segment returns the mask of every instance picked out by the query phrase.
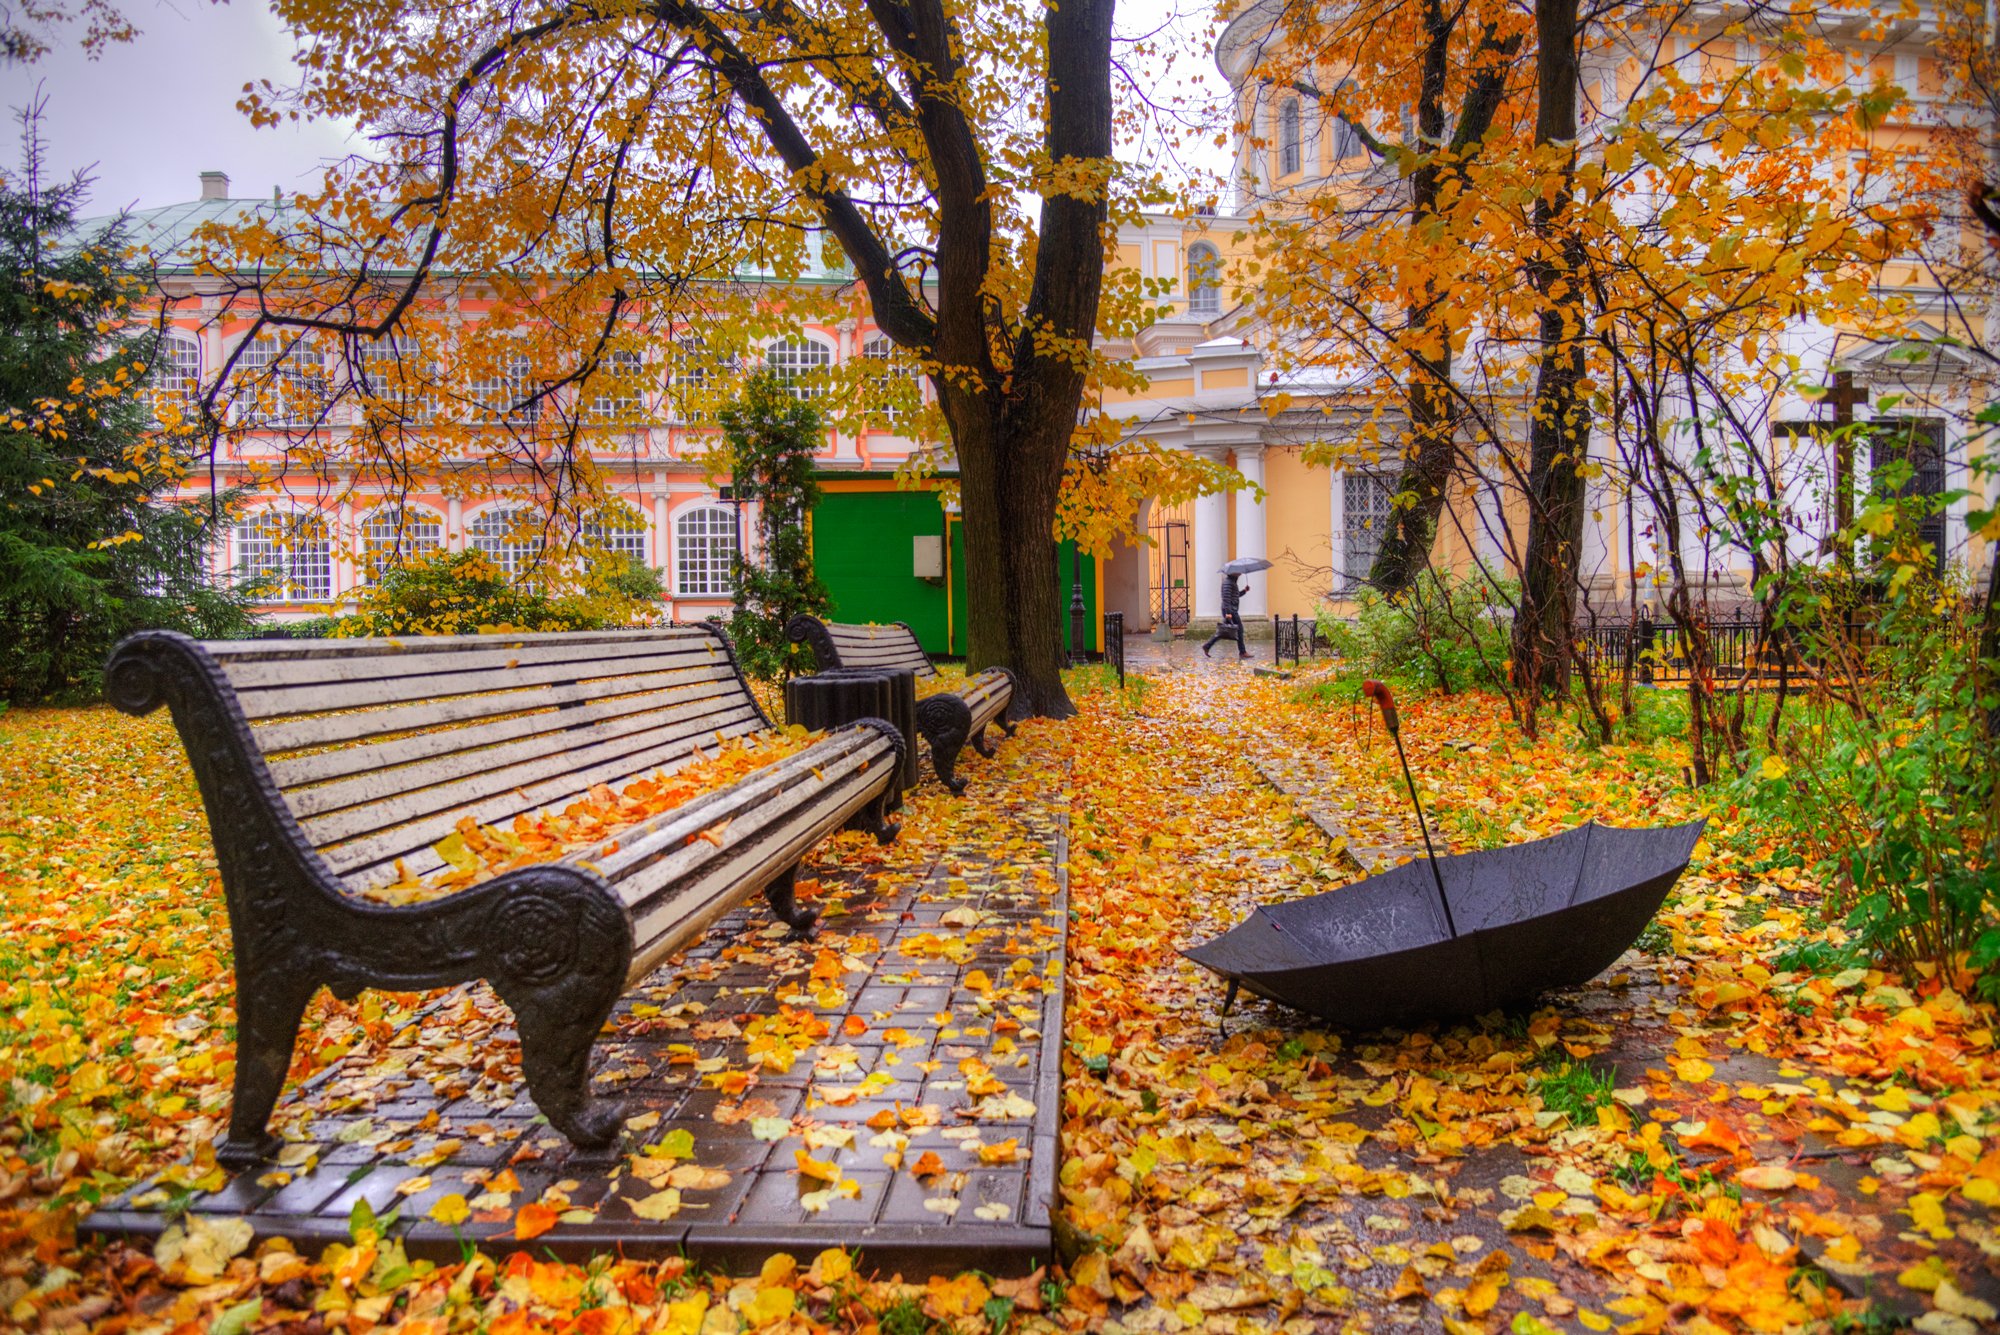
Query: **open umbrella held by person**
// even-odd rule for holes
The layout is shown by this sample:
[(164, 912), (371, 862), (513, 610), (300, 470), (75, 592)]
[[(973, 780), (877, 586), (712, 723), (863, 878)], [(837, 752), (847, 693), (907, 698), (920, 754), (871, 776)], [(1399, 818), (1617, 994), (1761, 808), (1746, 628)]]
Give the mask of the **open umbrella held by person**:
[(1204, 656), (1208, 656), (1213, 645), (1220, 640), (1233, 638), (1238, 646), (1239, 658), (1248, 658), (1244, 627), (1240, 612), (1241, 598), (1247, 590), (1239, 586), (1239, 581), (1248, 574), (1270, 568), (1272, 563), (1262, 558), (1238, 558), (1222, 566), (1221, 605), (1221, 620), (1214, 635), (1203, 645)]

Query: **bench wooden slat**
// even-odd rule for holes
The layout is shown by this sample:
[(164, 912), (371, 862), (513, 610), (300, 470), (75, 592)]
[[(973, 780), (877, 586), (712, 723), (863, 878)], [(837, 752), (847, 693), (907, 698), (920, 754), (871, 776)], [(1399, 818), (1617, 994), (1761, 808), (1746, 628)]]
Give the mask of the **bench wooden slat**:
[(553, 706), (580, 705), (621, 694), (723, 683), (727, 694), (749, 698), (733, 670), (727, 663), (704, 668), (645, 673), (615, 680), (615, 690), (602, 682), (554, 683), (518, 692), (497, 692), (432, 701), (387, 705), (378, 709), (280, 718), (254, 724), (252, 731), (266, 756), (466, 723), (483, 718), (517, 715)]
[(504, 644), (490, 649), (463, 649), (448, 655), (412, 648), (398, 654), (379, 654), (343, 659), (256, 660), (224, 663), (224, 672), (246, 701), (269, 689), (391, 680), (413, 676), (566, 663), (610, 665), (629, 658), (655, 656), (667, 649), (685, 648), (709, 654), (719, 662), (725, 659), (713, 638), (695, 632), (674, 641), (630, 640), (601, 644), (562, 643), (531, 645)]
[[(295, 815), (303, 819), (456, 782), (470, 768), (493, 772), (553, 755), (577, 756), (603, 743), (668, 728), (698, 737), (704, 727), (718, 727), (742, 717), (741, 701), (717, 709), (716, 701), (730, 697), (693, 698), (654, 706), (605, 713), (595, 718), (586, 717), (582, 709), (553, 711), (502, 722), (539, 725), (515, 740), (486, 741), (411, 765), (378, 764), (345, 778), (308, 787), (290, 787), (285, 795)], [(399, 742), (350, 749), (379, 752)], [(485, 732), (491, 724), (465, 732)]]
[(650, 654), (616, 660), (593, 670), (590, 665), (568, 662), (462, 672), (451, 670), (442, 660), (432, 673), (384, 680), (275, 688), (238, 697), (245, 716), (253, 721), (293, 714), (362, 708), (393, 703), (493, 692), (522, 690), (530, 686), (611, 678), (678, 669), (694, 670), (711, 666), (716, 660), (697, 644), (664, 646)]
[(579, 699), (568, 708), (556, 708), (553, 693), (540, 698), (549, 701), (535, 712), (516, 712), (488, 720), (406, 735), (385, 741), (373, 741), (270, 761), (271, 773), (281, 789), (295, 789), (394, 766), (402, 766), (440, 756), (457, 755), (548, 732), (564, 732), (590, 723), (618, 719), (677, 704), (737, 699), (733, 683), (717, 679), (601, 699)]
[(545, 643), (604, 644), (645, 641), (677, 636), (709, 636), (707, 629), (698, 626), (623, 628), (597, 631), (495, 632), (432, 636), (421, 635), (301, 640), (267, 639), (201, 642), (205, 652), (227, 671), (232, 665), (254, 661), (397, 656), (412, 652), (449, 653), (499, 644), (528, 646)]
[(451, 832), (459, 819), (470, 814), (479, 824), (506, 824), (516, 815), (562, 806), (587, 794), (590, 787), (635, 779), (683, 765), (701, 742), (737, 737), (763, 729), (762, 722), (746, 713), (725, 721), (705, 721), (698, 727), (668, 727), (634, 738), (620, 738), (574, 755), (551, 756), (494, 773), (476, 773), (456, 782), (302, 822), (306, 835), (336, 869), (345, 873), (424, 850)]

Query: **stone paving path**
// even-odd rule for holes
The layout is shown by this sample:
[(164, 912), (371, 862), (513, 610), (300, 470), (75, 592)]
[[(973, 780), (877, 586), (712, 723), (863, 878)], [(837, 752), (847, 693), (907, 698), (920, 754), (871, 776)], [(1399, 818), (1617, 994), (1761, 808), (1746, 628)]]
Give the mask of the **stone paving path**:
[[(2000, 1305), (2000, 1222), (1992, 1211), (1950, 1194), (1942, 1230), (1916, 1231), (1904, 1206), (1908, 1185), (1921, 1180), (1927, 1156), (1894, 1148), (1849, 1149), (1792, 1117), (1751, 1112), (1742, 1130), (1776, 1138), (1765, 1146), (1821, 1185), (1827, 1231), (1796, 1236), (1801, 1256), (1847, 1297), (1871, 1299), (1883, 1329), (1915, 1321), (1918, 1329), (1963, 1334), (1973, 1326), (1941, 1323), (1927, 1292), (1898, 1282), (1912, 1268), (1941, 1265), (1971, 1298)], [(1421, 1258), (1440, 1248), (1508, 1250), (1517, 1257), (1515, 1274), (1548, 1279), (1585, 1308), (1612, 1297), (1604, 1273), (1533, 1237), (1509, 1234), (1500, 1221), (1537, 1175), (1538, 1154), (1501, 1143), (1415, 1158), (1437, 1176), (1437, 1198), (1396, 1202), (1367, 1197), (1302, 1212), (1287, 1221), (1282, 1236), (1312, 1236), (1364, 1286), (1384, 1292), (1395, 1281), (1380, 1256)], [(1712, 1080), (1738, 1089), (1769, 1090), (1770, 1108), (1822, 1089), (1852, 1105), (1859, 1120), (1889, 1117), (1867, 1101), (1873, 1091), (1804, 1061), (1731, 1049), (1727, 1024), (1702, 1033), (1675, 958), (1633, 950), (1588, 986), (1545, 998), (1602, 1030), (1611, 1041), (1590, 1060), (1624, 1091), (1672, 1089), (1679, 1103), (1643, 1103), (1638, 1112), (1684, 1126), (1705, 1120), (1711, 1109), (1664, 1078), (1677, 1060), (1676, 1043), (1699, 1033), (1716, 1069)], [(1383, 812), (1342, 783), (1336, 766), (1249, 711), (1228, 682), (1251, 675), (1256, 665), (1205, 660), (1196, 645), (1148, 642), (1127, 652), (1133, 671), (1195, 675), (1216, 686), (1208, 728), (1241, 739), (1251, 769), (1280, 791), (1360, 869), (1371, 871), (1422, 854), (1408, 811)], [(1365, 1167), (1411, 1169), (1412, 1147), (1395, 1145), (1392, 1108), (1360, 1102), (1342, 1116), (1371, 1135), (1356, 1151)], [(1281, 1036), (1318, 1027), (1310, 1018), (1246, 995), (1229, 1021), (1228, 1030), (1274, 1030)], [(1438, 1330), (1437, 1309), (1391, 1302), (1369, 1306), (1365, 1320), (1378, 1328)], [(1335, 1078), (1351, 1078), (1357, 1090), (1372, 1082), (1366, 1035), (1350, 1035), (1343, 1056), (1332, 1062)], [(1387, 745), (1371, 711), (1355, 710), (1355, 745)], [(1173, 1329), (1161, 1311), (1140, 1309), (1122, 1315), (1126, 1330)], [(1719, 1163), (1714, 1153), (1689, 1152), (1684, 1161), (1690, 1175)], [(1560, 1209), (1587, 1213), (1595, 1207), (1588, 1193), (1572, 1195)], [(1849, 1237), (1859, 1244), (1860, 1260), (1841, 1260)], [(1545, 1318), (1549, 1326), (1584, 1331), (1579, 1322)]]
[[(520, 1085), (510, 1014), (483, 985), (449, 992), (383, 1050), (348, 1058), (281, 1103), (278, 1126), (289, 1141), (280, 1165), (191, 1198), (150, 1181), (88, 1217), (89, 1231), (108, 1236), (154, 1236), (182, 1209), (244, 1215), (264, 1234), (314, 1246), (345, 1238), (356, 1206), (399, 1215), (395, 1231), (413, 1256), (457, 1257), (462, 1241), (513, 1251), (523, 1206), (546, 1205), (558, 1221), (531, 1246), (571, 1259), (614, 1248), (630, 1255), (678, 1254), (744, 1274), (778, 1251), (809, 1256), (828, 1246), (860, 1247), (869, 1267), (913, 1277), (964, 1270), (1026, 1274), (1048, 1258), (1055, 1165), (1066, 892), (1065, 806), (986, 762), (968, 800), (984, 805), (981, 841), (913, 864), (910, 853), (846, 835), (845, 870), (800, 891), (823, 912), (816, 941), (790, 944), (759, 901), (731, 915), (623, 1000), (594, 1054), (596, 1087), (627, 1100), (627, 1133), (616, 1154), (579, 1154), (542, 1121)], [(452, 1195), (467, 1201), (470, 1217), (450, 1225), (432, 1215)], [(934, 814), (955, 800), (926, 791)]]

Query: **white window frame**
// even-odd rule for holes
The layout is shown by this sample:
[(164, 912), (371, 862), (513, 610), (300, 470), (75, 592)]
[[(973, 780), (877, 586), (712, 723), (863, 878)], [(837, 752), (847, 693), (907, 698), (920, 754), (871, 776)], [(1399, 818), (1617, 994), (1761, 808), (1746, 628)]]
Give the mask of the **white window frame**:
[(1187, 249), (1187, 265), (1188, 307), (1190, 314), (1219, 315), (1221, 310), (1221, 280), (1222, 264), (1219, 252), (1215, 246), (1207, 242), (1196, 242)]
[(1286, 176), (1301, 172), (1303, 164), (1303, 119), (1299, 99), (1289, 98), (1281, 102), (1278, 113), (1279, 175)]
[(247, 515), (233, 526), (233, 569), (239, 581), (274, 577), (262, 600), (275, 604), (310, 604), (330, 602), (333, 596), (333, 544), (327, 518), (317, 511), (268, 507)]
[(545, 538), (540, 524), (532, 524), (533, 516), (528, 507), (498, 503), (484, 508), (464, 525), (466, 549), (480, 552), (513, 583), (525, 583), (539, 566), (546, 548)]
[[(1386, 477), (1375, 470), (1354, 466), (1337, 474), (1336, 493), (1340, 520), (1336, 532), (1340, 562), (1337, 595), (1351, 595), (1363, 587), (1386, 532), (1393, 499), (1400, 489), (1400, 477)], [(1372, 488), (1376, 496), (1356, 495)]]
[[(319, 349), (301, 340), (288, 347), (278, 338), (265, 335), (249, 341), (242, 348), (235, 363), (235, 375), (251, 372), (271, 401), (266, 406), (254, 398), (236, 403), (237, 420), (252, 426), (295, 426), (311, 424), (324, 410), (328, 400), (325, 381), (325, 357)], [(254, 376), (268, 367), (276, 367), (266, 376)]]
[(471, 380), (468, 394), (477, 406), (482, 420), (490, 424), (532, 425), (539, 420), (544, 405), (540, 399), (528, 399), (534, 368), (526, 349), (500, 349), (488, 373)]
[(738, 540), (737, 515), (731, 506), (712, 502), (691, 507), (673, 517), (675, 596), (689, 598), (733, 597), (735, 591), (734, 566)]
[(444, 517), (432, 508), (419, 505), (403, 505), (391, 502), (376, 506), (362, 522), (358, 531), (359, 545), (357, 571), (362, 582), (374, 582), (383, 555), (395, 556), (406, 563), (444, 550)]
[(644, 359), (639, 352), (627, 349), (611, 349), (602, 359), (592, 385), (592, 396), (588, 409), (589, 419), (600, 424), (633, 427), (643, 423), (646, 415)]
[(831, 345), (808, 334), (776, 340), (764, 347), (763, 358), (766, 367), (796, 400), (808, 402), (824, 397), (830, 390), (826, 374), (834, 365), (835, 351)]
[(201, 342), (198, 338), (178, 329), (168, 328), (162, 331), (156, 353), (153, 383), (156, 392), (164, 396), (191, 397), (198, 391), (203, 362)]
[[(349, 369), (356, 388), (370, 398), (397, 407), (401, 420), (411, 423), (428, 423), (438, 414), (436, 396), (424, 387), (410, 385), (407, 375), (387, 377), (391, 383), (383, 383), (376, 367), (381, 366), (392, 372), (400, 363), (414, 363), (422, 351), (414, 340), (393, 334), (361, 341), (354, 345), (358, 360)], [(423, 373), (435, 378), (435, 367), (423, 367)]]

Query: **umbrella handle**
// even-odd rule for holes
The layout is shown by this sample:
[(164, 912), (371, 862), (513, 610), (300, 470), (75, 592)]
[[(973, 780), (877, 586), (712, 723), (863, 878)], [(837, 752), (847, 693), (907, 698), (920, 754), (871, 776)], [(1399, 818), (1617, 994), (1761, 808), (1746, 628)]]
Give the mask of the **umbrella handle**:
[(1400, 727), (1399, 716), (1392, 692), (1387, 683), (1373, 679), (1367, 679), (1361, 684), (1362, 695), (1374, 700), (1379, 708), (1387, 731), (1392, 736), (1399, 735)]

